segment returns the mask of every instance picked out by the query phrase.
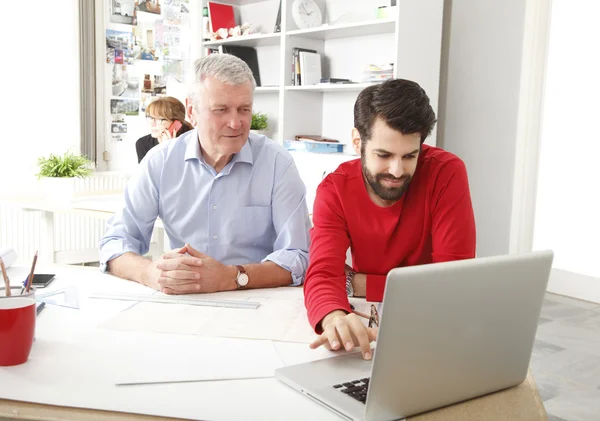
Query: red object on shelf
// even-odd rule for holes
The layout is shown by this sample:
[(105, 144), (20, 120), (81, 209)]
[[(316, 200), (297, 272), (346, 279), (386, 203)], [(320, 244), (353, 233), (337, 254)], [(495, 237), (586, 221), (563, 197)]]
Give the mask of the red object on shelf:
[(216, 3), (212, 2), (208, 2), (209, 14), (211, 29), (212, 32), (216, 32), (218, 29), (223, 28), (229, 29), (236, 26), (233, 6), (231, 5)]

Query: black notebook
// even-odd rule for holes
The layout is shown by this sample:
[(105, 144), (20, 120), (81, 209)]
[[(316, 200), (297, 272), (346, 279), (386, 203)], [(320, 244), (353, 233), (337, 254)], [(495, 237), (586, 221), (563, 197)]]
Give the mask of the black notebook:
[(256, 82), (256, 86), (261, 86), (260, 76), (256, 49), (252, 47), (236, 46), (227, 46), (223, 45), (222, 52), (236, 56), (244, 61), (248, 65), (252, 72)]

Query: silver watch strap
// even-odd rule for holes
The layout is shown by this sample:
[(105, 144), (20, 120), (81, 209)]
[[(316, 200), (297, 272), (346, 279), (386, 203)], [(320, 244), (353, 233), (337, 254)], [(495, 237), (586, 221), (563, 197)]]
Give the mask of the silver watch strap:
[(355, 273), (353, 270), (350, 270), (346, 276), (346, 292), (348, 297), (352, 297), (354, 296), (354, 292), (352, 284), (352, 281), (354, 277)]

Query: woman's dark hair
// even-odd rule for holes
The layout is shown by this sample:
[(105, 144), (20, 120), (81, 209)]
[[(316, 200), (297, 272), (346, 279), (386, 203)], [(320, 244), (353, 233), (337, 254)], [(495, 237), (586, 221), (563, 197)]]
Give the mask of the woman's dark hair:
[(430, 104), (430, 100), (424, 90), (415, 82), (402, 79), (391, 79), (381, 84), (368, 87), (359, 94), (354, 106), (354, 127), (358, 130), (364, 145), (371, 137), (373, 125), (376, 119), (380, 118), (391, 128), (404, 134), (420, 133), (422, 144), (429, 135), (436, 121), (435, 114)]

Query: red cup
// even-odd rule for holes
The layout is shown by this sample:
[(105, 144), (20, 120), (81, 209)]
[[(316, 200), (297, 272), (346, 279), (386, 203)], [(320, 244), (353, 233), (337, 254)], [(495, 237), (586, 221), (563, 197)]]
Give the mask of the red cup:
[(29, 356), (34, 339), (36, 316), (35, 298), (28, 296), (0, 297), (0, 366), (10, 366), (22, 364), (26, 362)]

